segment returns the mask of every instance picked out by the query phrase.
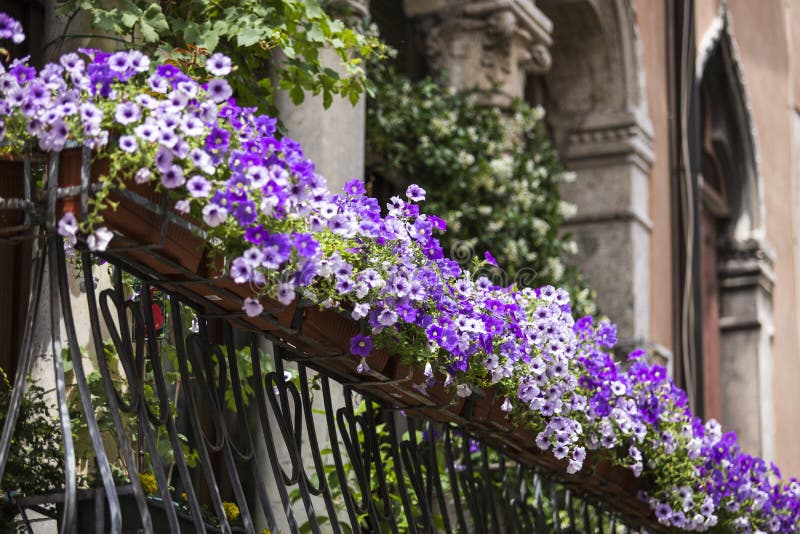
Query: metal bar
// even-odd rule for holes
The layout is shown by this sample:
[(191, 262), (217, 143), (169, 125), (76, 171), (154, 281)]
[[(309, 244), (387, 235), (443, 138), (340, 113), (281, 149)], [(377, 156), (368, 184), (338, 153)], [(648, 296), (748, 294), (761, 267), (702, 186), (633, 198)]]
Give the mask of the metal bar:
[(199, 417), (193, 391), (195, 382), (187, 366), (187, 352), (184, 344), (183, 325), (180, 304), (175, 304), (171, 307), (176, 350), (178, 354), (179, 370), (186, 393), (185, 398), (188, 409), (189, 420), (195, 437), (195, 443), (200, 458), (200, 462), (207, 489), (211, 499), (212, 506), (221, 529), (224, 534), (231, 534), (231, 528), (224, 510), (212, 463), (207, 449), (204, 442), (204, 432)]
[[(319, 481), (319, 487), (317, 492), (322, 494), (326, 507), (331, 527), (335, 534), (341, 533), (341, 529), (334, 505), (333, 503), (325, 474), (315, 429), (306, 368), (302, 363), (298, 363), (298, 368), (301, 398), (308, 434), (309, 446), (317, 476)], [(310, 480), (306, 480), (306, 483), (310, 488), (312, 485)], [(335, 440), (335, 433), (331, 438)]]
[[(95, 414), (83, 365), (82, 355), (78, 344), (70, 299), (70, 295), (63, 241), (60, 236), (53, 236), (52, 241), (56, 247), (49, 253), (56, 257), (54, 263), (58, 271), (51, 276), (57, 276), (60, 293), (61, 306), (68, 342), (68, 347), (71, 357), (74, 376), (90, 437), (94, 451), (96, 464), (100, 473), (108, 502), (110, 518), (110, 532), (116, 534), (122, 531), (122, 520), (119, 500), (115, 491), (115, 484)], [(51, 306), (56, 306), (55, 295), (51, 295)]]
[[(255, 392), (259, 417), (261, 422), (262, 434), (267, 450), (270, 464), (288, 524), (291, 532), (295, 533), (299, 532), (299, 527), (296, 521), (285, 483), (285, 474), (278, 462), (272, 434), (272, 425), (269, 419), (267, 397), (264, 390), (268, 385), (268, 377), (263, 375), (259, 358), (254, 358), (252, 362), (256, 387)], [(251, 340), (251, 344), (256, 342)]]
[[(116, 390), (113, 386), (113, 382), (103, 346), (95, 293), (95, 285), (92, 270), (92, 263), (88, 252), (84, 251), (81, 256), (87, 305), (89, 310), (90, 329), (97, 357), (99, 371), (103, 379), (103, 385), (118, 440), (118, 447), (127, 466), (130, 480), (133, 488), (133, 492), (145, 532), (153, 530), (152, 522), (146, 502), (144, 492), (134, 469), (135, 461), (129, 439), (124, 427), (119, 409)], [(116, 489), (117, 496), (120, 490)]]

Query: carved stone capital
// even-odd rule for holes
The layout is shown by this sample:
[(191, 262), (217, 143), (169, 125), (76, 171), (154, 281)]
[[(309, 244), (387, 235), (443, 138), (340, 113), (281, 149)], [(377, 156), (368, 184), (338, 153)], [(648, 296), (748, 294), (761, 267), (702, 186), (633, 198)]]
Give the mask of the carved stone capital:
[(523, 97), (526, 74), (531, 73), (542, 73), (548, 70), (552, 61), (550, 54), (552, 23), (530, 0), (403, 0), (406, 15), (417, 20), (425, 39), (426, 55), (431, 66), (443, 75), (445, 84), (460, 89), (478, 87), (488, 89), (497, 87), (504, 96), (495, 104), (501, 104), (510, 97)]

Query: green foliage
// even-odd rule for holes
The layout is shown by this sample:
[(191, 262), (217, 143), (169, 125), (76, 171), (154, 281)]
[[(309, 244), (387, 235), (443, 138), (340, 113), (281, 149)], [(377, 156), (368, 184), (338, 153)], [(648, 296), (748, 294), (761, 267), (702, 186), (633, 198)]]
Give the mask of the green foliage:
[(448, 224), (448, 231), (443, 237), (443, 246), (456, 261), (465, 262), (489, 250), (505, 271), (489, 270), (486, 274), (502, 283), (516, 282), (521, 286), (553, 284), (568, 289), (578, 314), (594, 313), (593, 295), (575, 269), (564, 265), (561, 258), (576, 251), (576, 245), (561, 230), (565, 216), (575, 210), (573, 206), (561, 200), (558, 189), (559, 182), (572, 176), (561, 165), (546, 132), (541, 108), (534, 108), (521, 101), (513, 102), (508, 113), (482, 104), (478, 91), (459, 91), (443, 88), (430, 79), (412, 83), (388, 67), (374, 65), (369, 70), (377, 91), (368, 106), (367, 133), (368, 172), (379, 175), (398, 185), (416, 182), (427, 190), (426, 211), (441, 215)]
[[(155, 2), (151, 0), (63, 0), (58, 9), (59, 14), (72, 14), (79, 10), (89, 12), (93, 28), (127, 41), (151, 54), (160, 49), (169, 56), (178, 59), (192, 58), (198, 49), (208, 52), (220, 52), (229, 56), (237, 67), (228, 79), (235, 91), (241, 104), (259, 107), (264, 112), (275, 114), (272, 74), (276, 74), (280, 89), (286, 90), (296, 105), (302, 102), (306, 93), (322, 96), (325, 107), (329, 107), (335, 94), (354, 103), (370, 88), (363, 66), (364, 59), (384, 57), (384, 45), (374, 36), (348, 28), (342, 21), (329, 16), (317, 0), (184, 0)], [(323, 64), (320, 56), (324, 49), (332, 51), (340, 63), (338, 71)]]
[[(64, 486), (63, 458), (60, 427), (57, 420), (52, 416), (47, 391), (36, 383), (29, 380), (29, 384), (21, 403), (9, 456), (0, 489), (0, 496), (7, 496), (13, 492), (24, 495), (36, 495)], [(0, 368), (0, 428), (5, 423), (11, 399), (11, 385), (5, 372)]]

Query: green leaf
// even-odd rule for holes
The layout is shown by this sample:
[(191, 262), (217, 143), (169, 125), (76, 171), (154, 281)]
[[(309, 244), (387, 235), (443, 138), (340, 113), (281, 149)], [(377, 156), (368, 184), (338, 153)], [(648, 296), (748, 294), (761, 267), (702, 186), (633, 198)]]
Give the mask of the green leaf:
[(187, 21), (183, 30), (183, 35), (186, 42), (197, 45), (201, 38), (201, 31), (199, 26), (195, 22), (191, 21)]
[(123, 25), (128, 28), (132, 28), (138, 21), (138, 17), (134, 14), (130, 13), (122, 13), (120, 19)]
[(251, 27), (245, 27), (237, 34), (237, 42), (239, 46), (248, 47), (252, 46), (259, 42), (262, 38), (263, 33), (259, 28)]
[(159, 35), (153, 27), (146, 21), (142, 20), (140, 26), (140, 31), (145, 42), (157, 42), (159, 39)]
[(157, 32), (163, 32), (169, 30), (169, 25), (165, 16), (161, 9), (161, 6), (157, 3), (151, 3), (144, 12), (142, 17), (144, 21), (147, 21), (150, 26)]
[(309, 41), (322, 43), (325, 39), (325, 35), (319, 26), (313, 26), (304, 34)]
[(290, 90), (289, 94), (292, 101), (295, 105), (301, 104), (304, 100), (304, 92), (301, 86), (295, 84)]

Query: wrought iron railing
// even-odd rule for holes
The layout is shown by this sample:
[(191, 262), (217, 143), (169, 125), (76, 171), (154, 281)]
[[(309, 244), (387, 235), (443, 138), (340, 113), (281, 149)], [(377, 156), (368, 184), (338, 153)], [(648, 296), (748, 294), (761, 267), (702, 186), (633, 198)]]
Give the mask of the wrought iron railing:
[[(623, 482), (590, 466), (579, 477), (569, 476), (513, 432), (474, 418), (472, 398), (457, 413), (414, 389), (413, 376), (359, 375), (349, 354), (310, 351), (317, 341), (304, 342), (303, 329), (312, 327), (302, 305), (294, 312), (290, 337), (279, 323), (267, 332), (203, 294), (202, 286), (227, 299), (239, 298), (210, 278), (172, 263), (168, 276), (140, 260), (157, 252), (159, 245), (130, 242), (118, 234), (115, 249), (97, 254), (82, 250), (71, 260), (54, 230), (58, 198), (75, 192), (57, 188), (58, 159), (49, 161), (47, 194), (38, 196), (27, 187), (24, 201), (0, 203), (0, 209), (25, 208), (25, 224), (6, 231), (6, 240), (30, 239), (36, 249), (27, 322), (8, 409), (0, 440), (0, 476), (14, 456), (37, 451), (15, 450), (13, 434), (32, 361), (38, 321), (46, 320), (50, 327), (57, 424), (63, 450), (64, 486), (42, 495), (17, 495), (5, 488), (5, 500), (14, 507), (18, 524), (32, 532), (34, 516), (57, 521), (62, 532), (121, 532), (140, 529), (146, 532), (433, 532), (626, 532), (652, 526), (630, 503), (637, 502)], [(135, 197), (142, 209), (165, 216), (167, 204), (157, 205)], [(85, 211), (89, 183), (85, 152), (81, 204)], [(70, 289), (70, 276), (79, 274), (83, 293), (77, 298)], [(97, 265), (104, 261), (110, 271), (108, 282), (97, 281)], [(26, 184), (34, 183), (30, 162), (25, 162)], [(164, 216), (162, 236), (177, 222)], [(89, 340), (88, 352), (81, 349), (80, 337)], [(90, 450), (93, 457), (89, 463), (81, 450)]]

